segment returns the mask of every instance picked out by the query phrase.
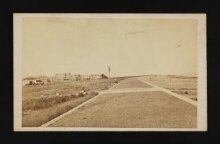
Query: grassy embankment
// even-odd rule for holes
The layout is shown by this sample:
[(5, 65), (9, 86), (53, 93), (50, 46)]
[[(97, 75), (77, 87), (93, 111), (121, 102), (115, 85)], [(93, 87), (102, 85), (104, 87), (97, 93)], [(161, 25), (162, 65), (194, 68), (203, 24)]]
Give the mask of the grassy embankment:
[[(98, 94), (99, 91), (105, 90), (109, 88), (113, 85), (113, 81), (109, 81), (108, 79), (98, 79), (100, 80), (82, 81), (76, 81), (78, 82), (72, 81), (59, 83), (49, 84), (50, 85), (23, 86), (22, 91), (22, 126), (27, 127), (36, 127), (41, 125), (66, 112), (93, 97)], [(81, 89), (83, 88), (86, 90), (88, 94), (84, 96), (78, 94)], [(126, 78), (118, 78), (119, 81), (124, 79)]]

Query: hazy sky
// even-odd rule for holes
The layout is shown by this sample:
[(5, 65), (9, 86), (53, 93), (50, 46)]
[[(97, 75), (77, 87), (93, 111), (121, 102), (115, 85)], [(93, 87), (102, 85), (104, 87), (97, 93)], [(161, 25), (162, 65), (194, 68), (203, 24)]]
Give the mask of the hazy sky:
[(23, 19), (23, 37), (22, 66), (23, 76), (31, 76), (41, 74), (52, 75), (52, 74), (65, 72), (85, 74), (99, 74), (103, 73), (108, 74), (108, 64), (111, 68), (111, 75), (114, 76), (137, 75), (152, 74), (172, 74), (193, 73), (197, 73), (197, 21), (188, 19), (183, 20), (161, 19), (137, 19), (89, 18), (51, 18), (27, 17)]

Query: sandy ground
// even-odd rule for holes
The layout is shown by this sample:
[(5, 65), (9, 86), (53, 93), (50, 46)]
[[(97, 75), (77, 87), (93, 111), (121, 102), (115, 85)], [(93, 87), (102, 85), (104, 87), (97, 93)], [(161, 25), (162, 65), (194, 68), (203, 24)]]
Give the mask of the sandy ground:
[(103, 127), (108, 128), (106, 127), (115, 128), (113, 127), (122, 128), (196, 128), (197, 114), (197, 107), (190, 104), (174, 97), (161, 91), (151, 91), (152, 87), (134, 78), (133, 78), (122, 81), (118, 85), (113, 88), (116, 89), (143, 88), (149, 89), (149, 91), (132, 92), (112, 93), (107, 93), (102, 95), (98, 98), (59, 120), (51, 125), (51, 127)]

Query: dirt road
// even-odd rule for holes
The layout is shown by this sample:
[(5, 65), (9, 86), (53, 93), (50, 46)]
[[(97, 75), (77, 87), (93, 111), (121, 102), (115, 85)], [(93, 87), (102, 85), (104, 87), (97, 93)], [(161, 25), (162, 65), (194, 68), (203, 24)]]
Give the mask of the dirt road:
[(119, 128), (196, 128), (197, 118), (197, 107), (162, 91), (141, 81), (136, 78), (130, 78), (120, 82), (120, 83), (113, 88), (105, 92), (97, 98), (88, 103), (69, 114), (49, 125), (51, 127), (90, 127)]

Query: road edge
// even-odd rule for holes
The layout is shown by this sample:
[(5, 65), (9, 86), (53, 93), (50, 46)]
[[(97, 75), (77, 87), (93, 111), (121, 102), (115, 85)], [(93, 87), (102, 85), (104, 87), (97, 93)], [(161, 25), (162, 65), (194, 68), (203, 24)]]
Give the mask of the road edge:
[(152, 86), (158, 89), (159, 89), (164, 92), (171, 95), (172, 96), (176, 97), (177, 98), (190, 104), (192, 104), (192, 105), (197, 107), (197, 101), (195, 101), (191, 99), (181, 95), (174, 93), (169, 90), (155, 85), (143, 80), (143, 78), (142, 80), (140, 76), (138, 79), (137, 77), (138, 80), (142, 82)]
[(104, 92), (114, 88), (115, 86), (115, 85), (110, 88), (106, 90), (99, 92), (99, 94), (91, 98), (75, 107), (64, 113), (45, 123), (38, 127), (47, 127), (52, 124), (59, 120), (60, 119), (79, 109), (81, 107), (92, 101), (102, 95), (106, 93)]

